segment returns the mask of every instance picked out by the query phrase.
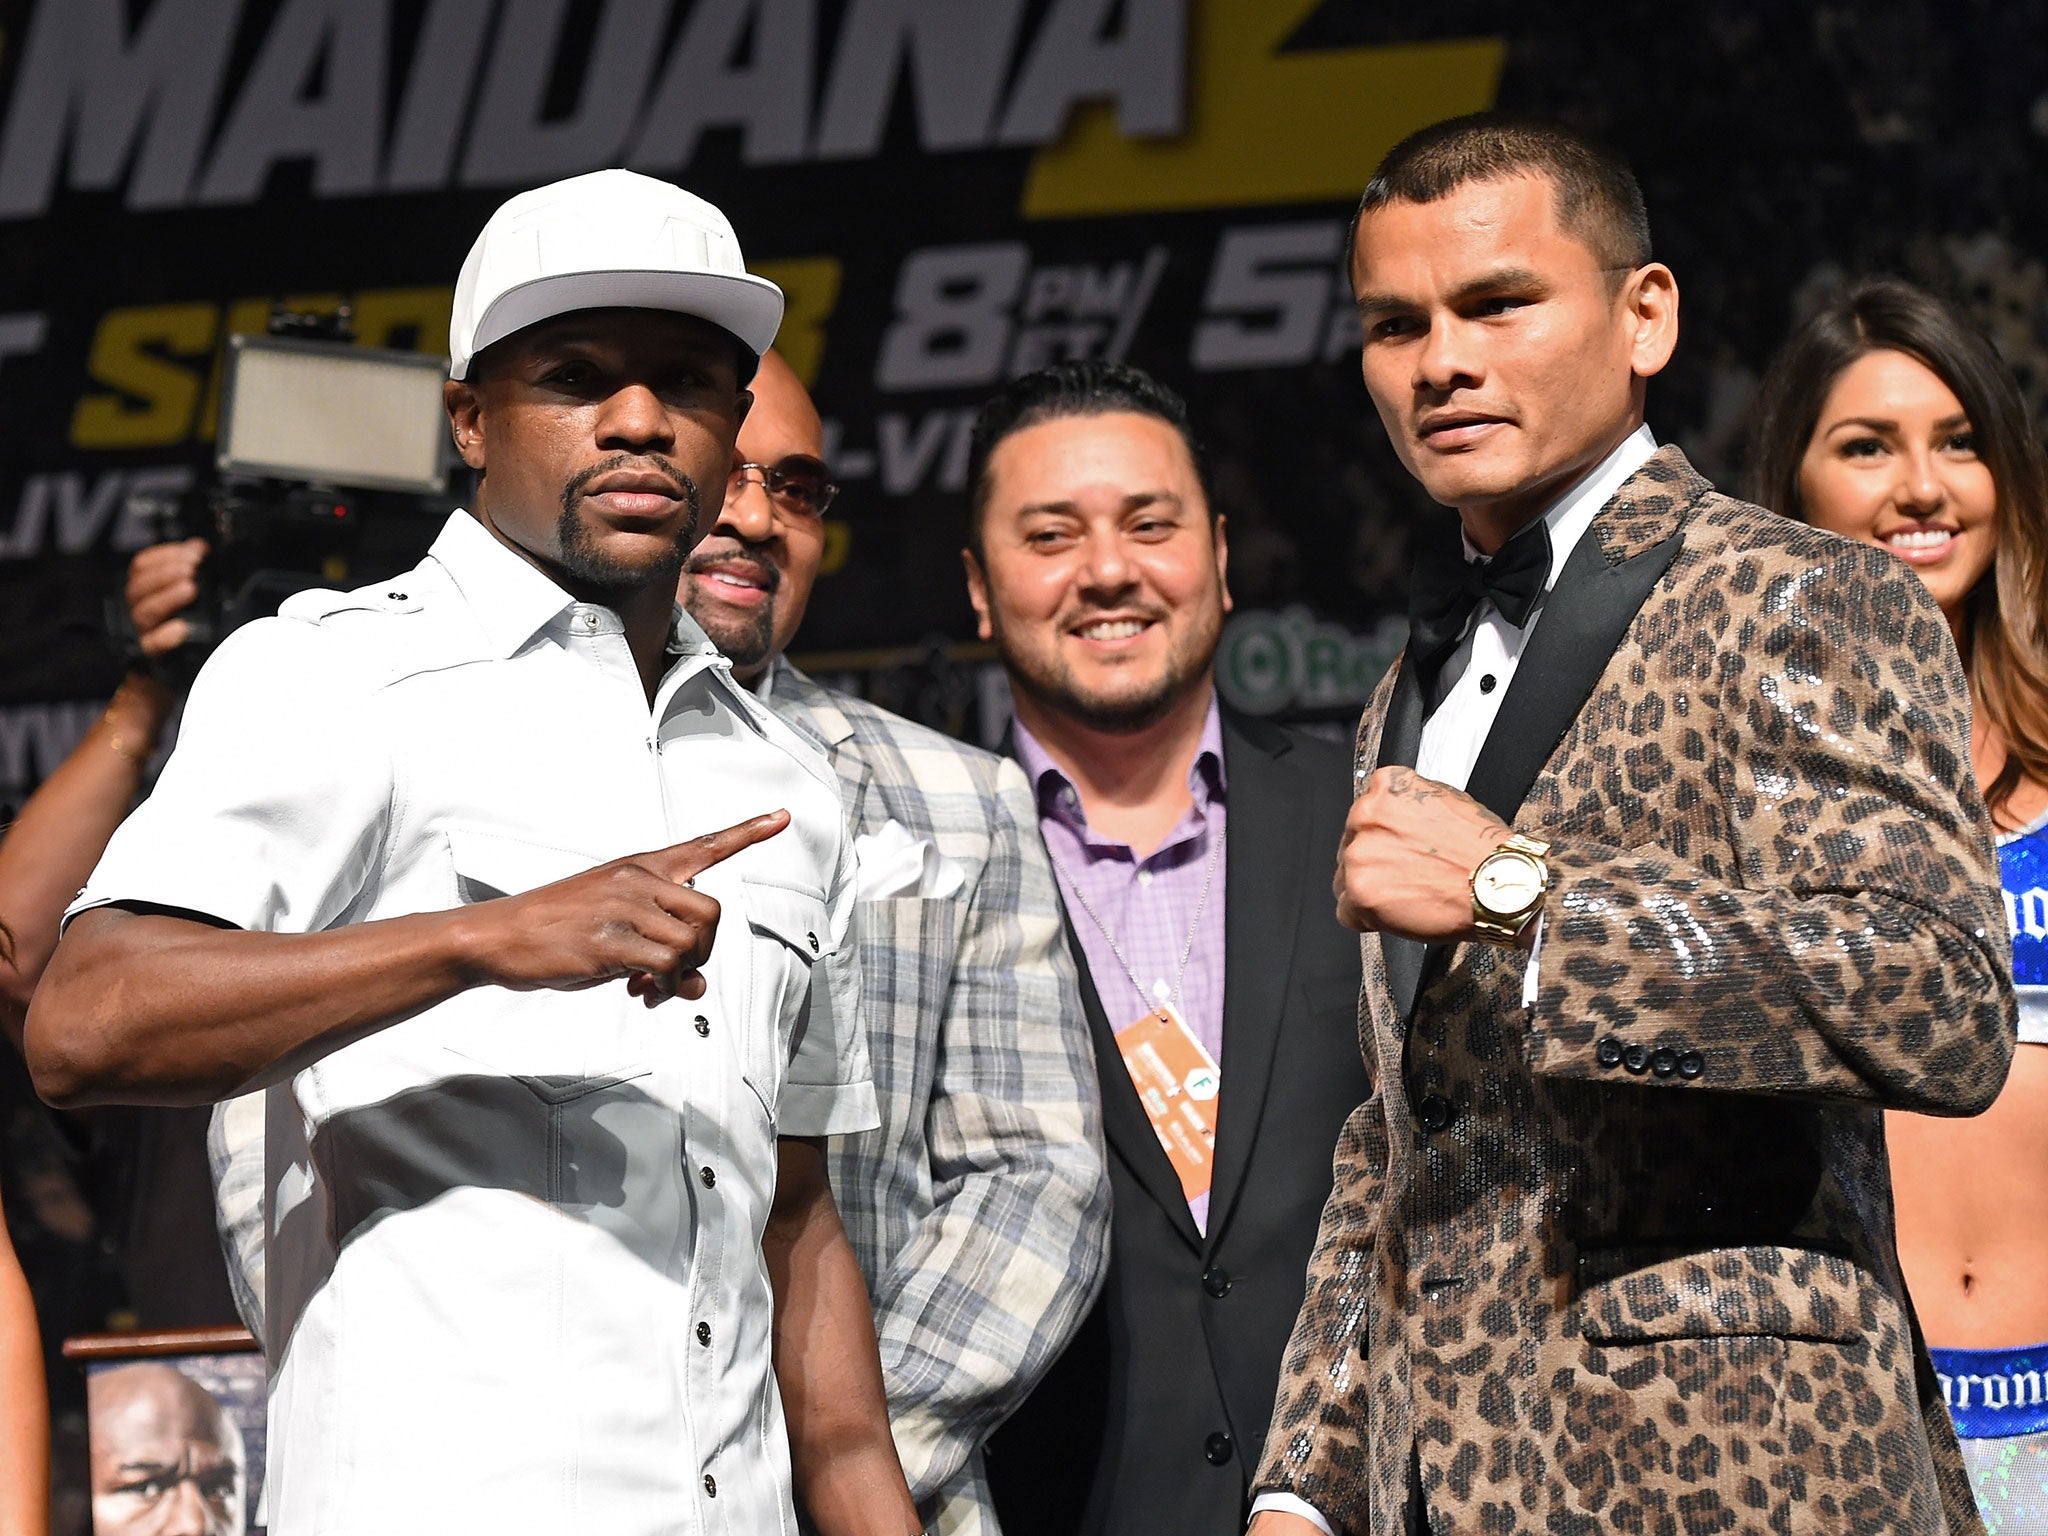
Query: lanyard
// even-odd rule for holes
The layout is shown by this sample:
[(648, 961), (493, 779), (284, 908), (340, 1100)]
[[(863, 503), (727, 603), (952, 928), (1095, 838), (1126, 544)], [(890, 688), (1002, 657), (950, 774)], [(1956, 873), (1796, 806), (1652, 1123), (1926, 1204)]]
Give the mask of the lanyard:
[[(1047, 851), (1071, 892), (1102, 935), (1144, 1005), (1155, 1012), (1152, 995), (1147, 992), (1114, 933), (1089, 900), (1079, 882), (1048, 843)], [(1208, 861), (1204, 881), (1179, 960), (1172, 988), (1172, 1001), (1175, 1008), (1185, 1012), (1182, 996), (1182, 984), (1223, 849), (1223, 832), (1212, 831), (1214, 845)]]

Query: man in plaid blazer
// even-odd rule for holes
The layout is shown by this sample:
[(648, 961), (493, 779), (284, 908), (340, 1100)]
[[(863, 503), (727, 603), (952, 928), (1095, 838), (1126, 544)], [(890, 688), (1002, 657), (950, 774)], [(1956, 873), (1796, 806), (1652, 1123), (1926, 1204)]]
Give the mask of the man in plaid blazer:
[(716, 528), (696, 549), (682, 580), (683, 603), (775, 713), (818, 740), (838, 772), (861, 863), (859, 923), (865, 1016), (883, 1126), (830, 1142), (831, 1183), (872, 1295), (897, 1450), (930, 1532), (996, 1533), (982, 1468), (981, 1441), (1020, 1403), (1080, 1324), (1107, 1263), (1108, 1198), (1093, 1055), (1032, 797), (1019, 767), (811, 680), (784, 659), (822, 561), (824, 507), (830, 498), (818, 416), (796, 375), (771, 352), (754, 383), (755, 403), (739, 437), (741, 458)]

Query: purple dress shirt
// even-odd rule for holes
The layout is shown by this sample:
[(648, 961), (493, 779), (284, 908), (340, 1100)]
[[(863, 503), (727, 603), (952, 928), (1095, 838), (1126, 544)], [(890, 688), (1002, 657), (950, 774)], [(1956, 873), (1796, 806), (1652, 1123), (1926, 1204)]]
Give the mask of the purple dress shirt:
[[(1194, 803), (1156, 849), (1141, 857), (1131, 846), (1089, 829), (1077, 789), (1021, 721), (1013, 723), (1017, 755), (1035, 792), (1041, 828), (1062, 894), (1111, 1026), (1119, 1032), (1163, 1002), (1173, 1006), (1223, 1070), (1222, 1030), (1225, 974), (1225, 863), (1226, 787), (1219, 714), (1213, 695), (1188, 781)], [(1178, 995), (1173, 985), (1192, 924), (1196, 931)], [(1207, 1193), (1189, 1203), (1198, 1227), (1206, 1231)], [(1143, 988), (1137, 987), (1110, 943), (1111, 933)]]

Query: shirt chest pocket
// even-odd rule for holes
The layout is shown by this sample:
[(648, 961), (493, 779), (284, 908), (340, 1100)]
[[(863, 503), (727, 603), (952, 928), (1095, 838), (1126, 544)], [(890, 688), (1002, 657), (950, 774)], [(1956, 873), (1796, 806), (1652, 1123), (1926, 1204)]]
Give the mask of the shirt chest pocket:
[[(474, 988), (431, 1012), (440, 1047), (463, 1060), (518, 1079), (543, 1100), (560, 1103), (649, 1074), (654, 1068), (645, 1009), (628, 995), (623, 981), (610, 981), (596, 987), (571, 991), (513, 991), (497, 987)], [(521, 895), (583, 873), (607, 861), (584, 852), (529, 841), (492, 830), (458, 827), (447, 831), (457, 901), (465, 905)]]
[(748, 1079), (772, 1109), (790, 1063), (799, 1051), (810, 1020), (814, 974), (820, 986), (826, 974), (820, 964), (830, 938), (827, 908), (819, 892), (743, 879), (739, 884), (749, 942)]

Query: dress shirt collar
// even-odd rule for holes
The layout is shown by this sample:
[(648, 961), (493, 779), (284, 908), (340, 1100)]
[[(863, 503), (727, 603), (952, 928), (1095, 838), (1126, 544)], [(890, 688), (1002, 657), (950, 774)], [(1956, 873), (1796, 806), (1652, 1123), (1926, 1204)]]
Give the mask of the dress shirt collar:
[[(1013, 717), (1012, 729), (1017, 756), (1035, 790), (1040, 817), (1058, 819), (1078, 832), (1086, 833), (1087, 826), (1079, 795), (1067, 774), (1056, 763), (1020, 718)], [(1225, 798), (1227, 787), (1218, 704), (1212, 686), (1201, 737), (1187, 777), (1196, 815)]]
[[(1551, 554), (1544, 590), (1548, 592), (1555, 584), (1567, 559), (1602, 507), (1656, 451), (1658, 444), (1646, 423), (1637, 428), (1541, 516), (1548, 528)], [(1465, 558), (1471, 562), (1484, 558), (1466, 536), (1463, 543)], [(1518, 537), (1536, 525), (1532, 522)]]
[[(428, 553), (448, 573), (489, 641), (494, 655), (510, 658), (539, 631), (578, 606), (577, 601), (530, 562), (501, 542), (475, 515), (459, 508), (447, 521)], [(679, 605), (674, 606), (667, 650), (686, 655), (715, 654), (715, 646)]]

